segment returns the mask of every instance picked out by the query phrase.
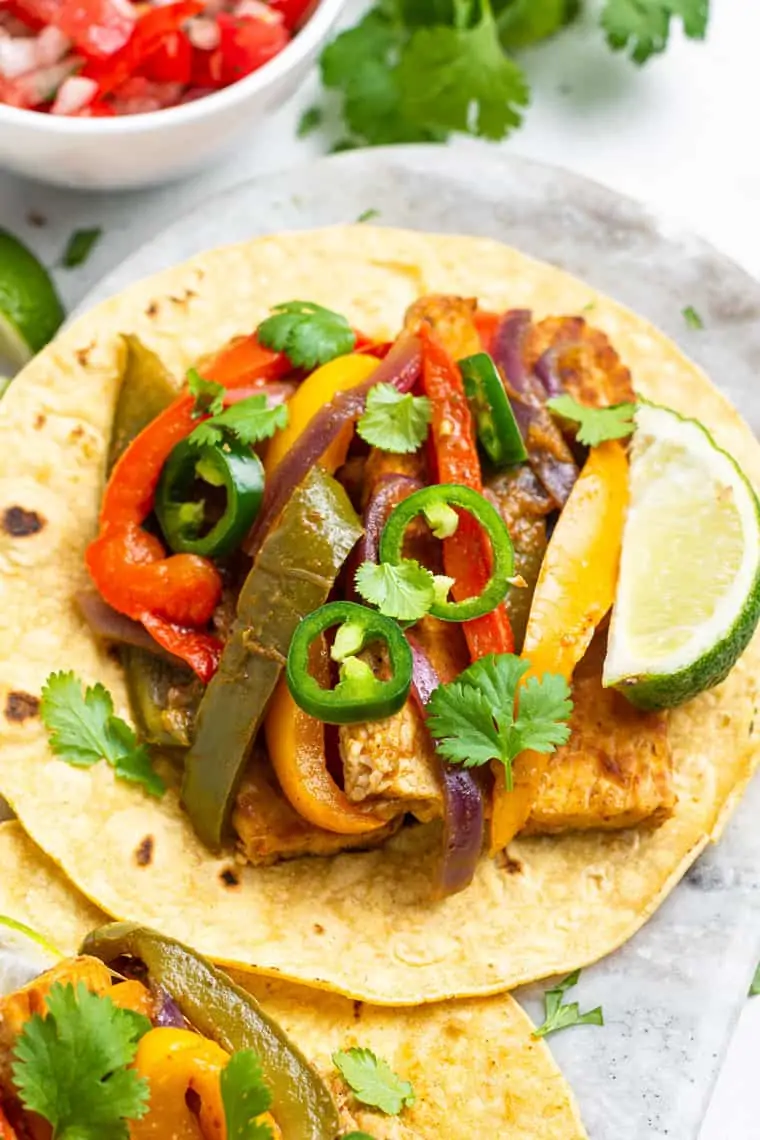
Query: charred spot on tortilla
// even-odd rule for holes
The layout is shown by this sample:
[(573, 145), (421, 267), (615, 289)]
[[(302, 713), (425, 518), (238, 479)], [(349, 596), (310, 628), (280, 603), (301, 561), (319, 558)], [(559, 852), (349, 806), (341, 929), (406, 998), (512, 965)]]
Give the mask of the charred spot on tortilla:
[(219, 877), (224, 886), (231, 889), (237, 888), (240, 884), (240, 879), (238, 873), (230, 867), (225, 867), (220, 873)]
[(38, 697), (23, 691), (10, 691), (7, 696), (4, 710), (4, 714), (7, 720), (16, 723), (22, 723), (27, 720), (38, 715), (40, 702)]
[(141, 867), (149, 866), (152, 862), (153, 858), (155, 843), (153, 836), (147, 835), (136, 848), (134, 856), (136, 864)]
[(507, 850), (505, 850), (496, 854), (496, 865), (510, 875), (523, 873), (523, 864), (517, 859), (510, 856)]
[(33, 426), (35, 430), (41, 430), (44, 426), (46, 422), (46, 416), (42, 413), (37, 413), (33, 422)]
[(95, 342), (93, 342), (81, 349), (75, 350), (75, 356), (78, 362), (82, 367), (86, 367), (89, 363), (89, 355), (95, 347)]
[(355, 999), (353, 1002), (353, 1014), (354, 1020), (359, 1021), (361, 1018), (364, 1004), (361, 1000)]
[(42, 530), (45, 525), (46, 521), (42, 516), (35, 511), (18, 506), (7, 507), (2, 517), (2, 530), (7, 534), (15, 538), (32, 536)]
[(325, 929), (323, 925), (319, 923), (315, 923), (313, 928), (315, 933), (319, 935), (323, 934)]
[(152, 318), (157, 315), (159, 308), (158, 303), (152, 300), (147, 307), (145, 311), (145, 315), (150, 318)]

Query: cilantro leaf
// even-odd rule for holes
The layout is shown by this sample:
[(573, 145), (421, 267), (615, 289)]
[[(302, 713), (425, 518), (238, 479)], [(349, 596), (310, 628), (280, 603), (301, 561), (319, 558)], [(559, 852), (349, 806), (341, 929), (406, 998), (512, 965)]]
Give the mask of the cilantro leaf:
[(139, 1039), (151, 1029), (150, 1020), (132, 1011), (118, 1008), (108, 996), (96, 995), (81, 981), (75, 990), (71, 985), (53, 984), (46, 998), (47, 1017), (36, 1013), (26, 1023), (14, 1047), (13, 1079), (25, 1108), (40, 1115), (53, 1126), (54, 1135), (62, 1140), (128, 1140), (129, 1132), (127, 1121), (140, 1119), (148, 1109), (149, 1091), (147, 1082), (128, 1067), (134, 1059)]
[(682, 310), (682, 314), (686, 322), (692, 329), (701, 330), (705, 327), (701, 316), (693, 306), (687, 306)]
[(568, 394), (546, 400), (546, 405), (551, 411), (579, 425), (577, 432), (577, 441), (592, 448), (607, 440), (620, 439), (629, 436), (635, 430), (634, 415), (637, 406), (632, 403), (624, 403), (602, 408), (589, 407), (581, 404)]
[(288, 409), (284, 403), (270, 408), (265, 394), (250, 397), (231, 405), (197, 426), (188, 438), (189, 443), (198, 447), (209, 446), (217, 446), (223, 443), (227, 437), (232, 437), (244, 444), (252, 445), (274, 435), (275, 431), (284, 428), (288, 421)]
[(351, 352), (356, 344), (355, 334), (344, 316), (309, 301), (291, 301), (274, 306), (273, 315), (263, 321), (258, 328), (258, 338), (261, 344), (275, 351), (286, 353), (294, 366), (310, 370), (339, 356)]
[(332, 1054), (333, 1062), (353, 1092), (356, 1098), (363, 1103), (377, 1108), (389, 1115), (398, 1115), (404, 1107), (409, 1107), (414, 1104), (415, 1096), (411, 1083), (400, 1078), (384, 1060), (378, 1058), (371, 1050), (363, 1048), (352, 1048), (345, 1051), (338, 1051)]
[(356, 588), (365, 600), (379, 609), (382, 614), (400, 621), (414, 622), (427, 614), (435, 600), (435, 579), (432, 573), (413, 559), (403, 559), (397, 564), (365, 562), (358, 567), (355, 577)]
[(264, 1081), (260, 1059), (252, 1049), (244, 1049), (232, 1055), (220, 1078), (221, 1095), (225, 1113), (227, 1140), (272, 1140), (273, 1133), (268, 1123), (256, 1120), (271, 1107), (272, 1100), (271, 1092)]
[(432, 416), (432, 404), (426, 396), (414, 396), (410, 393), (400, 393), (392, 384), (380, 383), (370, 389), (367, 396), (366, 409), (358, 421), (357, 432), (365, 442), (382, 450), (395, 453), (413, 453), (424, 443)]
[(749, 996), (757, 996), (760, 992), (760, 965), (759, 963), (749, 990)]
[(584, 1024), (604, 1025), (602, 1008), (598, 1007), (580, 1015), (578, 1003), (563, 1004), (563, 997), (567, 990), (574, 987), (578, 982), (581, 972), (579, 968), (545, 993), (545, 1021), (541, 1026), (534, 1030), (532, 1035), (536, 1039), (575, 1025)]
[(500, 140), (522, 122), (518, 108), (528, 105), (529, 96), (522, 70), (503, 53), (488, 0), (481, 0), (480, 20), (472, 26), (466, 25), (464, 12), (470, 8), (469, 0), (455, 0), (456, 26), (421, 27), (413, 32), (399, 62), (398, 75), (403, 110), (409, 119), (446, 132), (455, 131), (466, 132), (491, 140)]
[(544, 674), (542, 678), (532, 678), (518, 689), (521, 680), (530, 663), (510, 653), (483, 657), (462, 672), (456, 680), (435, 689), (428, 704), (428, 726), (436, 742), (437, 752), (450, 762), (473, 768), (495, 759), (504, 765), (507, 788), (512, 787), (512, 762), (525, 748), (548, 754), (569, 738), (570, 731), (567, 721), (572, 709), (567, 682), (558, 675)]
[(356, 223), (365, 223), (370, 221), (379, 216), (380, 216), (380, 211), (374, 207), (370, 207), (361, 212), (356, 219)]
[(634, 62), (642, 65), (653, 55), (664, 51), (668, 43), (672, 17), (681, 17), (686, 36), (693, 39), (703, 39), (706, 33), (709, 14), (709, 0), (607, 0), (601, 15), (601, 22), (611, 49), (627, 51)]
[(144, 745), (138, 745), (134, 731), (125, 721), (114, 714), (111, 694), (99, 683), (83, 690), (81, 681), (72, 671), (50, 674), (43, 688), (40, 709), (41, 719), (48, 730), (51, 750), (73, 767), (90, 767), (104, 758), (114, 769), (117, 776), (141, 785), (150, 794), (159, 797), (165, 792), (164, 782), (152, 766), (149, 752)]
[(102, 235), (102, 231), (100, 227), (85, 229), (79, 229), (72, 233), (68, 241), (62, 260), (63, 268), (76, 268), (86, 261)]
[(190, 369), (187, 374), (188, 389), (195, 399), (192, 415), (194, 419), (204, 415), (210, 415), (214, 416), (222, 412), (223, 408), (224, 387), (216, 382), (204, 379), (196, 369)]

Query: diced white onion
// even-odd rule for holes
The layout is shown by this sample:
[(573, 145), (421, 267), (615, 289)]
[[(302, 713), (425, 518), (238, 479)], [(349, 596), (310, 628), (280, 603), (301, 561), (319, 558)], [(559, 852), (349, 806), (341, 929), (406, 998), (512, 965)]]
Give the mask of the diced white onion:
[(220, 42), (220, 30), (216, 21), (203, 17), (193, 17), (186, 25), (187, 35), (192, 45), (199, 50), (212, 51), (218, 47)]
[(58, 91), (50, 113), (57, 115), (72, 115), (78, 113), (92, 101), (98, 90), (98, 85), (94, 80), (80, 76), (73, 76), (65, 79)]

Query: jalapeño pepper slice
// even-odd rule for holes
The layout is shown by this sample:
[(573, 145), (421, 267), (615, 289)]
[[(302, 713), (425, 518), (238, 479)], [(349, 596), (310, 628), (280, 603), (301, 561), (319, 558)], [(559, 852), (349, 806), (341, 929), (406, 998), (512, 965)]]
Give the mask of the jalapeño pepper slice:
[(441, 620), (453, 622), (465, 622), (490, 613), (504, 600), (513, 573), (514, 559), (512, 542), (506, 526), (497, 510), (477, 490), (456, 484), (441, 484), (415, 492), (396, 506), (391, 513), (381, 536), (379, 547), (380, 561), (397, 566), (403, 559), (404, 536), (411, 522), (420, 515), (425, 516), (429, 522), (442, 516), (442, 505), (464, 510), (478, 522), (490, 541), (492, 557), (490, 577), (479, 595), (456, 602), (450, 601), (435, 602), (430, 608), (430, 613)]
[(497, 470), (527, 460), (527, 451), (501, 379), (494, 362), (488, 353), (483, 352), (459, 360), (459, 366), (475, 423), (479, 443)]
[[(219, 558), (230, 553), (238, 547), (249, 530), (259, 510), (264, 490), (264, 470), (261, 462), (248, 446), (232, 441), (217, 445), (196, 446), (186, 438), (174, 448), (165, 464), (157, 490), (155, 508), (165, 539), (173, 551)], [(223, 514), (212, 526), (208, 526), (209, 501), (213, 501), (221, 493), (224, 499)]]
[[(411, 651), (401, 629), (396, 622), (362, 605), (345, 601), (325, 604), (304, 618), (293, 635), (287, 660), (286, 675), (288, 686), (295, 702), (312, 717), (329, 724), (352, 724), (388, 718), (404, 706), (409, 693), (412, 679), (413, 661)], [(309, 671), (310, 647), (323, 633), (339, 626), (331, 656), (341, 663), (340, 679), (334, 690), (324, 689)], [(372, 641), (381, 641), (387, 646), (392, 674), (389, 680), (379, 680), (369, 666), (355, 655)]]

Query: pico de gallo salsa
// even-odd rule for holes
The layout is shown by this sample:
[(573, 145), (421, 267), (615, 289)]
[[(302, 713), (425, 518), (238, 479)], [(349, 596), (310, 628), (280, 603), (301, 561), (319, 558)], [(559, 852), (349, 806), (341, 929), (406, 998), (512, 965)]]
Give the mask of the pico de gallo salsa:
[(99, 118), (150, 112), (190, 102), (233, 84), (263, 66), (286, 46), (305, 18), (310, 0), (177, 0), (167, 3), (155, 0), (0, 0), (0, 102), (18, 108), (78, 118)]

